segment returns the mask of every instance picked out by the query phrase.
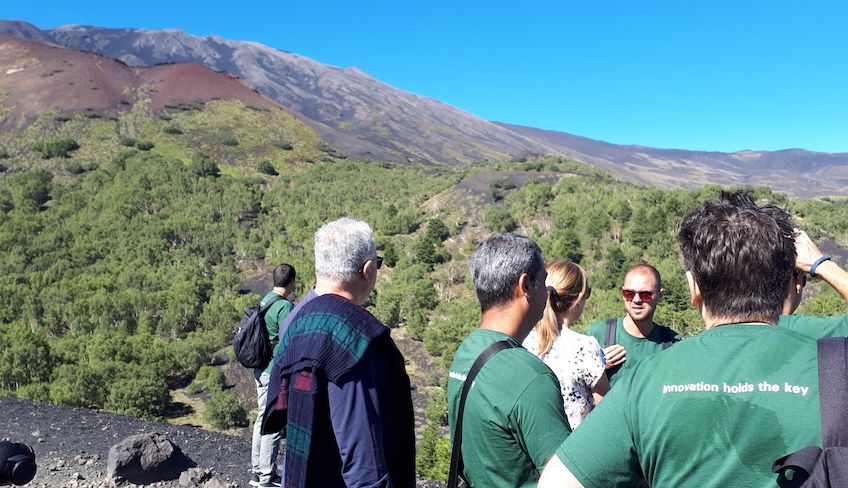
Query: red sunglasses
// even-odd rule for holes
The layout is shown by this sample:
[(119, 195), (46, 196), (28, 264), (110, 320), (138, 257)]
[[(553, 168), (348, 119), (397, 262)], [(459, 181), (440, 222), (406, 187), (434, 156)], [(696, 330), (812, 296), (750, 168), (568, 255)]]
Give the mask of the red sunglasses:
[(641, 291), (625, 289), (622, 289), (622, 294), (626, 301), (632, 301), (638, 294), (642, 301), (649, 301), (653, 298), (654, 292), (652, 291)]

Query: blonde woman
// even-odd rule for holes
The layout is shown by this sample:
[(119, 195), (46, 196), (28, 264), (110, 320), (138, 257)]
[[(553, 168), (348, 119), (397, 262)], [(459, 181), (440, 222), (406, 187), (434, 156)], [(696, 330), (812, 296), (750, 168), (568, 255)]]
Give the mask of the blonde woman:
[(541, 358), (553, 371), (559, 379), (566, 414), (572, 429), (576, 429), (585, 417), (609, 390), (609, 383), (605, 373), (605, 359), (603, 351), (595, 338), (572, 331), (569, 326), (581, 316), (586, 301), (591, 294), (585, 270), (577, 264), (563, 260), (548, 263), (546, 283), (549, 294), (543, 317), (523, 343), (524, 347)]

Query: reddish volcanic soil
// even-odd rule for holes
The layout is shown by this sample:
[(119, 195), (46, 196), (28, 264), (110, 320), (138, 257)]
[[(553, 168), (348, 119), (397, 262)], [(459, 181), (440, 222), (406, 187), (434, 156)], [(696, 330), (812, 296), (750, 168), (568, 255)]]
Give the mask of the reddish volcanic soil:
[(277, 105), (230, 75), (213, 71), (201, 65), (190, 63), (162, 65), (146, 68), (132, 68), (118, 61), (89, 53), (44, 44), (0, 34), (0, 105), (12, 109), (12, 114), (4, 114), (4, 126), (17, 125), (21, 117), (28, 122), (41, 113), (53, 108), (61, 112), (100, 111), (114, 111), (125, 110), (138, 99), (140, 88), (146, 89), (154, 110), (160, 109), (167, 105), (214, 99), (237, 99), (248, 105), (263, 109), (280, 109)]

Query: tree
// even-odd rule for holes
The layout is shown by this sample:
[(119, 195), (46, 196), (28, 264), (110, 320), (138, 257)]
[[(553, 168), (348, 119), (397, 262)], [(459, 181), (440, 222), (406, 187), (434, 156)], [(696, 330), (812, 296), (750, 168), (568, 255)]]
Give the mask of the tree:
[(52, 360), (48, 343), (44, 335), (34, 333), (28, 328), (18, 325), (2, 325), (0, 331), (0, 387), (7, 389), (13, 389), (33, 383), (48, 381), (52, 370)]
[(498, 205), (489, 208), (484, 215), (484, 221), (486, 226), (490, 231), (498, 233), (509, 232), (515, 229), (517, 225), (512, 215), (506, 207), (502, 205)]

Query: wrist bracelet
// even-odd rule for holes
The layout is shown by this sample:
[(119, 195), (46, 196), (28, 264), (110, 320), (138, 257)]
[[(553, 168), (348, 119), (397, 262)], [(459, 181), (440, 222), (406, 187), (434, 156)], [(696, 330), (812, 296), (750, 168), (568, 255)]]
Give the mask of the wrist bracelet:
[(822, 255), (814, 261), (808, 273), (810, 277), (817, 278), (815, 271), (819, 265), (825, 261), (833, 259), (830, 255)]

